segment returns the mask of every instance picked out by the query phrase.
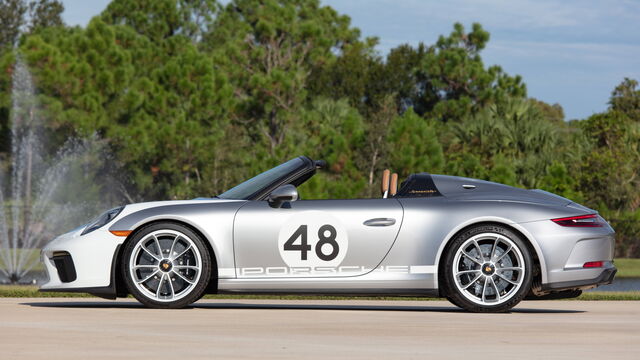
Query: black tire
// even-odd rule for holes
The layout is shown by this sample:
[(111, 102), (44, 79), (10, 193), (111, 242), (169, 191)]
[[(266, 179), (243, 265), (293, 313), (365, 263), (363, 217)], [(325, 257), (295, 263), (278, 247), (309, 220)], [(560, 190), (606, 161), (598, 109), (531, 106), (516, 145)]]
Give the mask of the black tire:
[[(517, 234), (511, 230), (501, 225), (480, 225), (471, 228), (453, 238), (444, 256), (442, 269), (443, 291), (445, 296), (451, 303), (468, 311), (475, 312), (507, 312), (519, 303), (529, 292), (531, 287), (533, 275), (533, 261), (528, 247), (524, 240)], [(456, 253), (466, 241), (476, 235), (484, 233), (491, 233), (498, 234), (511, 240), (522, 254), (524, 265), (524, 273), (520, 287), (503, 302), (495, 304), (479, 304), (468, 299), (456, 285), (454, 278), (454, 270)]]
[[(212, 268), (213, 266), (211, 256), (203, 238), (189, 228), (178, 223), (170, 222), (161, 222), (148, 225), (138, 230), (126, 243), (123, 252), (121, 266), (122, 277), (125, 281), (128, 291), (139, 301), (146, 306), (152, 308), (183, 308), (198, 300), (204, 295), (212, 276)], [(183, 234), (192, 241), (200, 255), (201, 259), (201, 271), (198, 281), (197, 279), (187, 293), (180, 298), (174, 301), (159, 301), (149, 297), (137, 288), (129, 268), (131, 259), (137, 244), (141, 241), (149, 234), (160, 230), (176, 231)], [(173, 281), (169, 276), (168, 281)]]

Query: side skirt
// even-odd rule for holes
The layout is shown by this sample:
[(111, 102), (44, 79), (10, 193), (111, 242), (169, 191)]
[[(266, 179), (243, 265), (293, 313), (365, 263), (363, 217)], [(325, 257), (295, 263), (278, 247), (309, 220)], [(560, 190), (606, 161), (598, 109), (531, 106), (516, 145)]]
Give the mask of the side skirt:
[(345, 289), (341, 290), (331, 289), (311, 289), (301, 290), (297, 289), (293, 290), (289, 289), (277, 290), (254, 290), (218, 290), (217, 294), (238, 295), (280, 295), (278, 296), (295, 295), (322, 296), (341, 296), (384, 297), (388, 296), (407, 297), (441, 297), (438, 290), (434, 289)]

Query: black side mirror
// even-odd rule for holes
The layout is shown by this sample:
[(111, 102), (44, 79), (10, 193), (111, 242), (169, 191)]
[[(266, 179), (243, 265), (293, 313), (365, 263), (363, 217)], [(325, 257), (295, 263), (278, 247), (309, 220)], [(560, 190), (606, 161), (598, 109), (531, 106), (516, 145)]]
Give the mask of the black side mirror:
[(289, 184), (278, 187), (268, 196), (268, 201), (270, 206), (274, 208), (278, 208), (282, 207), (283, 203), (290, 202), (298, 200), (298, 194), (296, 186)]

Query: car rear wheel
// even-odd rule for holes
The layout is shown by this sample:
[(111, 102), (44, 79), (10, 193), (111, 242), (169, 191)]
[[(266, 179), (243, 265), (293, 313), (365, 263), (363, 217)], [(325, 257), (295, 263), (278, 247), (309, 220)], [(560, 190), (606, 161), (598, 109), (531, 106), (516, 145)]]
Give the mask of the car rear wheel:
[(446, 296), (454, 304), (469, 311), (478, 312), (504, 312), (509, 310), (519, 303), (529, 292), (532, 280), (532, 258), (524, 241), (512, 231), (502, 226), (496, 225), (485, 225), (472, 228), (455, 238), (445, 256), (443, 284)]
[(189, 228), (179, 224), (166, 222), (153, 224), (140, 230), (126, 243), (123, 255), (122, 267), (123, 277), (131, 294), (142, 303), (149, 307), (158, 308), (182, 308), (196, 301), (204, 294), (212, 273), (211, 259), (203, 239)]

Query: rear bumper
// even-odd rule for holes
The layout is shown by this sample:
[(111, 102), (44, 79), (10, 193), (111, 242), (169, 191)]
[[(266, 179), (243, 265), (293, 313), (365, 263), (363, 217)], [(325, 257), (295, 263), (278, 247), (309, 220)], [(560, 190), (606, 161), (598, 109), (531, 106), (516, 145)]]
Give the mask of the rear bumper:
[(576, 289), (584, 290), (592, 288), (603, 285), (611, 284), (617, 272), (617, 268), (613, 267), (603, 269), (599, 276), (591, 279), (587, 279), (570, 281), (551, 283), (541, 285), (543, 291), (551, 291), (555, 292), (557, 291), (572, 290)]
[[(544, 220), (518, 224), (525, 234), (529, 234), (529, 238), (536, 243), (539, 249), (537, 253), (541, 268), (541, 284), (543, 289), (568, 289), (600, 285), (606, 282), (611, 273), (615, 274), (615, 268), (613, 264), (615, 241), (615, 231), (608, 225), (597, 227), (566, 227), (560, 226), (549, 220)], [(585, 268), (584, 264), (596, 261), (603, 261), (605, 266), (597, 268)]]

